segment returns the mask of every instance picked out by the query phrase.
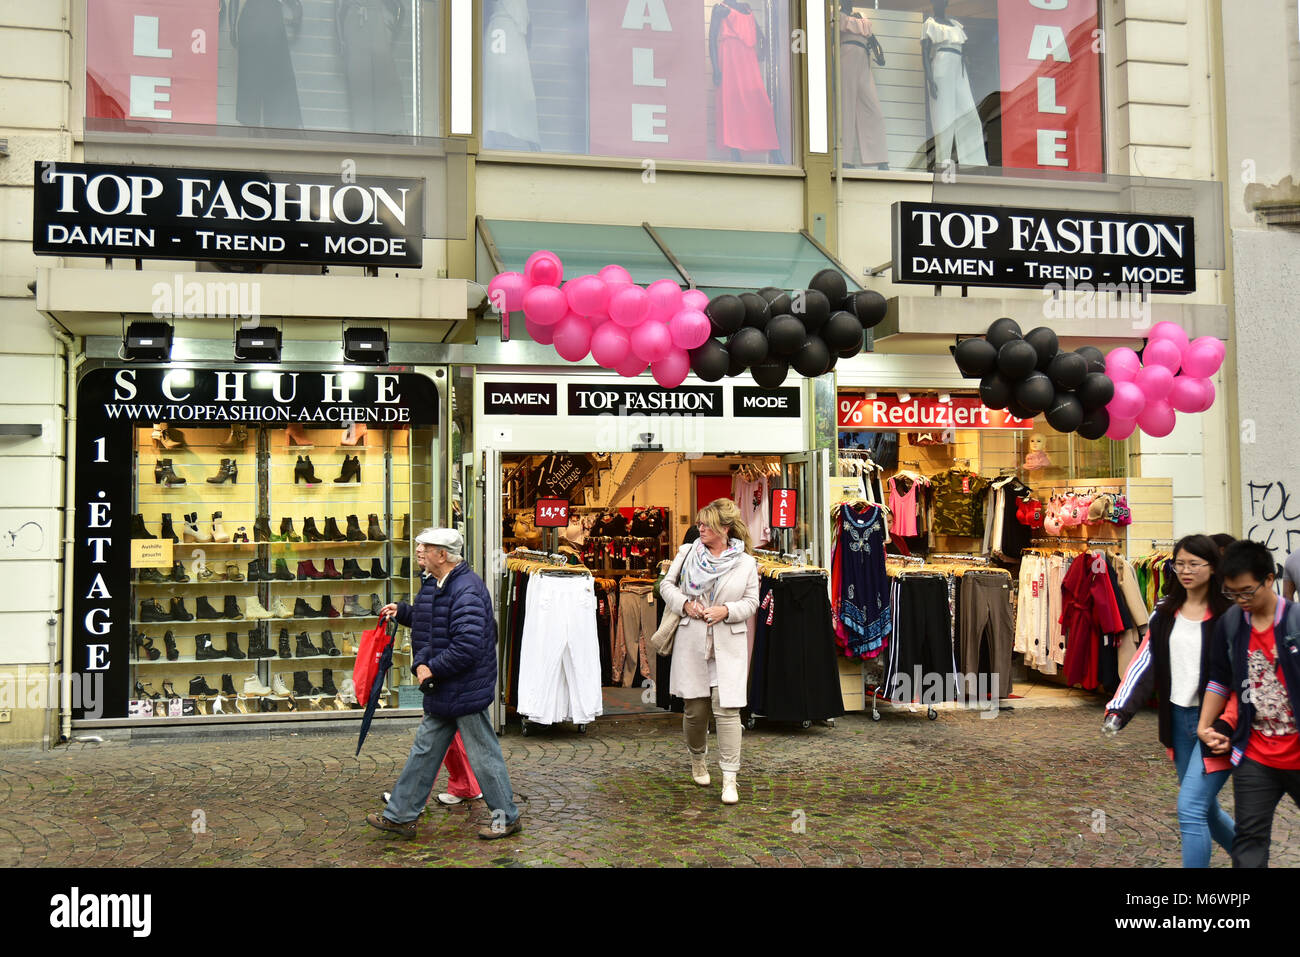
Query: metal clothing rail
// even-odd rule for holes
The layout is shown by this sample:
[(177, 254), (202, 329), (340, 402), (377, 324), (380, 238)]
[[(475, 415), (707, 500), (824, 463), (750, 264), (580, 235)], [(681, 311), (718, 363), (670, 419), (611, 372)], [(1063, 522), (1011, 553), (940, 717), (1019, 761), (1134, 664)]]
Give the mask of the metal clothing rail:
[(987, 565), (990, 564), (990, 558), (985, 556), (977, 556), (966, 553), (936, 553), (929, 556), (930, 559), (939, 560), (955, 560)]

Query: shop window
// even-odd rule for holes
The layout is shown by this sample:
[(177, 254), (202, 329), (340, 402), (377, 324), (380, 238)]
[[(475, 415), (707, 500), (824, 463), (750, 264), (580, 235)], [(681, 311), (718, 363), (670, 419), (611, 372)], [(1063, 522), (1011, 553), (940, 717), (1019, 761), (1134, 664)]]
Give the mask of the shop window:
[(840, 131), (844, 165), (849, 168), (939, 170), (951, 165), (1077, 172), (1103, 171), (1101, 76), (1102, 41), (1096, 0), (882, 0), (872, 3), (836, 0), (839, 9)]
[(792, 57), (790, 3), (780, 0), (484, 0), (482, 46), (482, 142), (487, 149), (656, 159), (783, 164), (793, 163)]
[(430, 136), (439, 133), (437, 117), (441, 6), (437, 0), (89, 0), (87, 11), (86, 128), (148, 132), (192, 127), (335, 131), (343, 133)]

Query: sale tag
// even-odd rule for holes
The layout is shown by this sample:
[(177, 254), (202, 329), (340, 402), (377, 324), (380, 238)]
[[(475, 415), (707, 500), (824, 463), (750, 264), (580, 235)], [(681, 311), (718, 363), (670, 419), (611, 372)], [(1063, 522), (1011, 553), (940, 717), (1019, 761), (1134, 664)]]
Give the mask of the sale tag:
[(173, 542), (166, 537), (156, 539), (131, 539), (131, 568), (171, 568), (173, 564)]
[(538, 498), (535, 507), (535, 526), (539, 528), (553, 528), (564, 527), (568, 525), (570, 504), (568, 500), (557, 498)]
[(962, 483), (962, 489), (963, 493), (969, 494), (970, 490), (971, 481), (969, 475), (963, 476)]
[(797, 505), (797, 489), (773, 489), (771, 507), (771, 527), (784, 529), (796, 527)]

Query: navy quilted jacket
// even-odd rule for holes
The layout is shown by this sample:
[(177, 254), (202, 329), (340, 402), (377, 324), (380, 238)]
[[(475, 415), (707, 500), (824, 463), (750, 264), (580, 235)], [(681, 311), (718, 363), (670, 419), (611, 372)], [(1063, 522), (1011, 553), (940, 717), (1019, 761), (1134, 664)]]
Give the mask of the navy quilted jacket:
[(424, 710), (428, 715), (451, 718), (478, 713), (493, 703), (497, 672), (497, 629), (491, 599), (485, 583), (463, 560), (449, 574), (440, 589), (434, 576), (427, 576), (413, 603), (399, 602), (396, 616), (399, 623), (410, 627), (413, 653), (412, 673), (421, 663), (429, 667), (435, 679), (434, 692), (424, 696)]

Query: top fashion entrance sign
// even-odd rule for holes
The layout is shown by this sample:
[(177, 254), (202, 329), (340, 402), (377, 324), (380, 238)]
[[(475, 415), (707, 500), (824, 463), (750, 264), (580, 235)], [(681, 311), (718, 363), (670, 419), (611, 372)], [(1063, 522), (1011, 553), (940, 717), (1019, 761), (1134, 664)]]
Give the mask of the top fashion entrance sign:
[(305, 264), (419, 267), (422, 263), (424, 184), (418, 179), (40, 162), (35, 167), (33, 250), (42, 255), (300, 263)]

